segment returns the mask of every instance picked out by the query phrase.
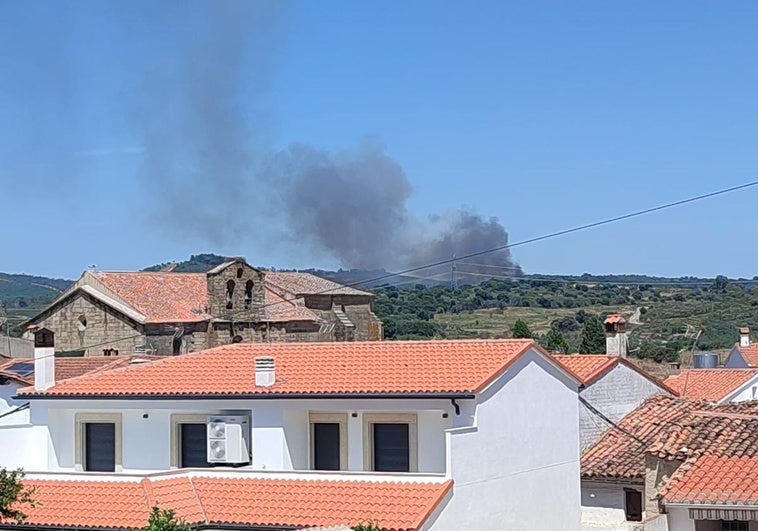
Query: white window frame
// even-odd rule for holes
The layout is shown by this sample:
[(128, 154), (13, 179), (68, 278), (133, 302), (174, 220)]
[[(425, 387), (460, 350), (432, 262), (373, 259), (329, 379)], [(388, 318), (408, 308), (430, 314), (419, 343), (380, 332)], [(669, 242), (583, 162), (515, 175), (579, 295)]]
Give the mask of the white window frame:
[(340, 436), (339, 434), (340, 454), (340, 466), (339, 470), (343, 471), (348, 469), (348, 426), (347, 413), (323, 412), (309, 412), (309, 431), (308, 458), (310, 470), (315, 470), (315, 457), (314, 446), (315, 442), (314, 431), (314, 424), (321, 423), (335, 423), (339, 424)]
[(171, 414), (170, 419), (171, 432), (170, 433), (170, 469), (180, 469), (181, 438), (181, 424), (207, 424), (207, 418), (210, 414)]
[(373, 471), (374, 467), (374, 451), (373, 424), (379, 424), (389, 423), (396, 424), (408, 424), (409, 428), (409, 473), (418, 472), (418, 421), (416, 413), (363, 413), (363, 428), (364, 470), (369, 471)]
[(114, 424), (114, 428), (115, 446), (114, 450), (115, 456), (115, 472), (122, 472), (123, 468), (123, 464), (122, 457), (123, 453), (122, 442), (122, 413), (75, 413), (75, 469), (78, 471), (85, 471), (84, 465), (85, 461), (86, 449), (85, 425), (89, 423), (110, 423)]

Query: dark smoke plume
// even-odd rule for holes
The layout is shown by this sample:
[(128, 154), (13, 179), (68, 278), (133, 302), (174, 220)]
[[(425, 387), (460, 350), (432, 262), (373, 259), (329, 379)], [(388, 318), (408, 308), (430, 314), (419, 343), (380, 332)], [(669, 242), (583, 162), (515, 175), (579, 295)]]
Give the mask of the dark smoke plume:
[[(266, 133), (272, 129), (262, 105), (284, 16), (278, 3), (195, 3), (188, 9), (181, 4), (151, 19), (159, 26), (169, 23), (175, 29), (169, 46), (149, 68), (137, 103), (136, 124), (143, 134), (145, 151), (144, 179), (147, 186), (150, 214), (174, 234), (218, 244), (263, 233), (272, 236), (271, 216), (278, 217), (284, 228), (284, 236), (270, 237), (269, 244), (283, 240), (309, 248), (314, 255), (334, 257), (344, 267), (371, 268), (397, 268), (412, 267), (503, 245), (509, 240), (506, 230), (495, 218), (486, 219), (465, 210), (451, 212), (426, 220), (409, 213), (406, 204), (413, 190), (402, 168), (377, 143), (367, 143), (355, 149), (334, 154), (299, 143), (274, 154), (268, 147)], [(460, 275), (511, 275), (521, 273), (507, 250), (475, 258), (460, 266)], [(420, 276), (433, 276), (451, 271), (447, 268), (418, 272)], [(252, 105), (259, 107), (252, 116), (243, 112)], [(246, 56), (244, 50), (254, 50), (254, 56)]]

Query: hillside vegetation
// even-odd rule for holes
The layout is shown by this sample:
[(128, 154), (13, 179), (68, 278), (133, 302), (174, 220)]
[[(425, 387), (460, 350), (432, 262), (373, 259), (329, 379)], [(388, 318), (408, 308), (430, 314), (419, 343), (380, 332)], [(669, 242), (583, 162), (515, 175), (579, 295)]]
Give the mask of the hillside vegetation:
[[(746, 325), (758, 331), (758, 285), (751, 280), (705, 279), (686, 277), (673, 279), (633, 275), (595, 276), (591, 275), (571, 276), (526, 275), (512, 280), (492, 279), (477, 285), (464, 285), (454, 290), (438, 281), (414, 285), (405, 277), (391, 279), (396, 285), (382, 285), (371, 288), (376, 294), (375, 312), (383, 320), (387, 339), (434, 338), (488, 338), (511, 337), (518, 321), (522, 321), (529, 333), (551, 349), (579, 351), (582, 344), (582, 334), (588, 324), (610, 313), (620, 313), (630, 320), (630, 344), (633, 356), (658, 361), (677, 359), (679, 353), (696, 348), (702, 350), (729, 349), (738, 339), (737, 327)], [(0, 304), (5, 305), (12, 326), (33, 315), (69, 286), (71, 281), (28, 275), (0, 274)], [(225, 261), (226, 257), (208, 253), (191, 256), (189, 260), (152, 266), (145, 270), (169, 269), (178, 272), (204, 272)], [(384, 270), (306, 270), (341, 283), (355, 284), (382, 276)]]
[(579, 351), (586, 320), (594, 318), (604, 319), (608, 313), (622, 313), (630, 322), (630, 348), (637, 357), (659, 361), (676, 359), (679, 352), (695, 347), (700, 350), (729, 349), (738, 339), (738, 326), (747, 326), (758, 330), (758, 288), (749, 281), (728, 281), (724, 276), (711, 281), (694, 280), (667, 281), (647, 279), (638, 283), (625, 280), (600, 280), (607, 277), (542, 277), (538, 280), (530, 280), (528, 276), (521, 280), (490, 280), (475, 286), (463, 286), (455, 290), (445, 286), (427, 287), (420, 285), (405, 289), (388, 286), (378, 287), (375, 311), (384, 322), (387, 337), (392, 339), (438, 337), (458, 338), (469, 337), (511, 337), (516, 321), (523, 320), (536, 338), (546, 344), (551, 336), (565, 339), (568, 351)]

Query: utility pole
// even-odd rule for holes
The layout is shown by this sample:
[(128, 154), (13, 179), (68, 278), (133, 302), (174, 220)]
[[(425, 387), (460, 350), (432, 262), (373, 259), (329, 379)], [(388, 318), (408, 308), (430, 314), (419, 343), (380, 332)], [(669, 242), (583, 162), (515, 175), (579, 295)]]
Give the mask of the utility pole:
[(456, 276), (457, 266), (455, 260), (455, 255), (454, 253), (452, 257), (451, 268), (451, 290), (455, 291), (456, 290), (458, 289), (458, 285)]

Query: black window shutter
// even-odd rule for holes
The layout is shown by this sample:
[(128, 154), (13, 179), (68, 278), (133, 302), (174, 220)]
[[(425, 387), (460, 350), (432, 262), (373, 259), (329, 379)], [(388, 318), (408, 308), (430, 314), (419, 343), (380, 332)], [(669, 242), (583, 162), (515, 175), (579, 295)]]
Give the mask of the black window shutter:
[(85, 470), (90, 471), (115, 472), (115, 424), (111, 423), (85, 423)]
[(373, 423), (374, 465), (374, 471), (397, 472), (410, 472), (410, 450), (409, 427), (408, 423)]
[(314, 470), (340, 470), (340, 427), (339, 423), (313, 423), (313, 440)]
[(182, 423), (180, 426), (180, 439), (181, 443), (180, 452), (180, 467), (185, 468), (208, 467), (213, 466), (207, 462), (206, 432), (206, 424), (202, 423)]

